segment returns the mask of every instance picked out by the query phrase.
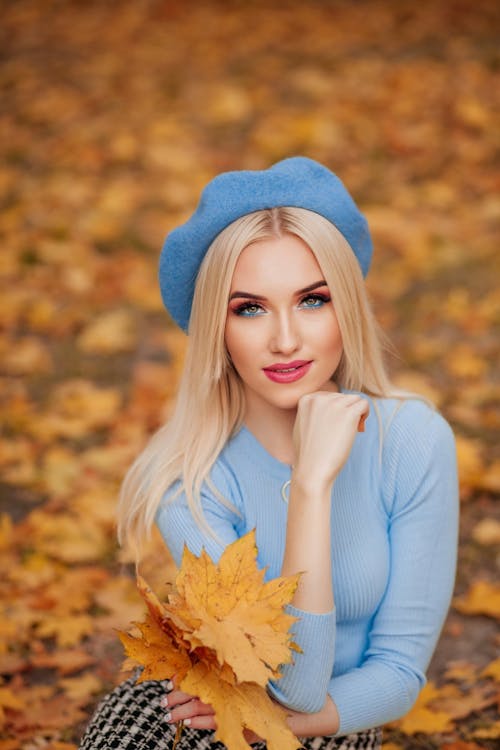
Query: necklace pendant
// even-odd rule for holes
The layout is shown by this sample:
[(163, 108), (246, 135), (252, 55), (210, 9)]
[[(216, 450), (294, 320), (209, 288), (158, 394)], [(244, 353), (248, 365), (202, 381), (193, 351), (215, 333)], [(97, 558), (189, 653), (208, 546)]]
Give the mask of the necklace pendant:
[(285, 503), (289, 503), (288, 502), (287, 490), (288, 492), (290, 487), (291, 481), (291, 479), (285, 481), (282, 486), (281, 489), (281, 495), (282, 499)]

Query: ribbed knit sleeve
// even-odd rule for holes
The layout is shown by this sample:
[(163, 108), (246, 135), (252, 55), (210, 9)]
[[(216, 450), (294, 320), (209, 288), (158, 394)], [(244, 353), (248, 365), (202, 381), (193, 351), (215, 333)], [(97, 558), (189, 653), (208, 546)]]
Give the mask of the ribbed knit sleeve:
[[(202, 513), (214, 536), (208, 533), (195, 522), (184, 493), (175, 496), (178, 484), (173, 485), (166, 494), (156, 517), (157, 527), (178, 566), (181, 561), (185, 544), (193, 554), (199, 556), (203, 547), (214, 563), (218, 561), (225, 547), (248, 531), (239, 510), (241, 501), (239, 485), (235, 476), (223, 461), (219, 460), (212, 469), (211, 479), (219, 491), (234, 505), (234, 509), (223, 504), (205, 487), (201, 494)], [(324, 702), (333, 666), (335, 642), (335, 610), (325, 614), (314, 614), (288, 606), (287, 611), (298, 619), (291, 628), (292, 638), (300, 646), (307, 643), (306, 654), (294, 653), (293, 663), (281, 666), (282, 678), (269, 683), (268, 688), (277, 700), (296, 710), (311, 712), (319, 710)], [(268, 527), (267, 532), (273, 534), (273, 529)]]
[(306, 712), (317, 712), (323, 707), (333, 667), (335, 648), (335, 610), (324, 614), (309, 613), (289, 605), (286, 609), (288, 613), (299, 618), (291, 628), (293, 640), (299, 645), (304, 643), (304, 652), (294, 654), (293, 663), (281, 666), (282, 678), (268, 682), (268, 689), (272, 696), (282, 704), (297, 711)]
[[(165, 542), (177, 565), (181, 563), (185, 544), (194, 555), (199, 556), (203, 548), (213, 561), (217, 563), (225, 548), (239, 537), (238, 526), (242, 520), (239, 510), (239, 489), (235, 479), (220, 460), (213, 466), (210, 477), (219, 491), (229, 501), (228, 505), (222, 504), (205, 485), (201, 493), (201, 509), (208, 528), (211, 532), (197, 524), (187, 503), (186, 495), (182, 492), (175, 496), (180, 483), (173, 484), (166, 493), (156, 515), (156, 524)], [(229, 506), (232, 502), (233, 508)]]
[(331, 679), (328, 691), (337, 707), (340, 718), (339, 735), (380, 725), (404, 715), (412, 706), (425, 682), (425, 672), (435, 647), (448, 610), (454, 585), (458, 529), (458, 495), (455, 445), (451, 430), (443, 418), (419, 401), (406, 401), (395, 414), (385, 435), (381, 466), (384, 508), (387, 514), (390, 552), (390, 573), (385, 593), (373, 619), (365, 652), (359, 666)]

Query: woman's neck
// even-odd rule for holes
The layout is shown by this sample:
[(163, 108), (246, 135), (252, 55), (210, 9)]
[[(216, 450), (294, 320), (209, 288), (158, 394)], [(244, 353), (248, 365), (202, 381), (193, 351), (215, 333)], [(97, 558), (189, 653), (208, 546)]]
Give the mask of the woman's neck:
[[(294, 465), (293, 431), (297, 412), (297, 408), (286, 409), (274, 408), (260, 402), (253, 402), (252, 398), (247, 396), (247, 406), (244, 421), (246, 426), (270, 454), (278, 460), (289, 465)], [(333, 381), (329, 381), (320, 389), (331, 392), (338, 392), (338, 386)]]
[(296, 414), (296, 409), (291, 410), (280, 410), (279, 414), (268, 411), (262, 414), (256, 413), (255, 411), (247, 412), (244, 421), (246, 426), (269, 453), (275, 458), (285, 464), (293, 465), (294, 461), (293, 438), (293, 430)]

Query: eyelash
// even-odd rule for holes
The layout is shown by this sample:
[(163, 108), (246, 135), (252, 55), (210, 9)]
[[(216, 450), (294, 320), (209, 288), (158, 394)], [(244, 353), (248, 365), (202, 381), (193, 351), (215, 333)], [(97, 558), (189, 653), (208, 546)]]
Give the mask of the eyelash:
[[(257, 312), (252, 313), (246, 312), (251, 308), (261, 308), (260, 303), (248, 301), (241, 304), (241, 305), (234, 309), (234, 313), (240, 316), (253, 317), (261, 314)], [(317, 293), (312, 293), (302, 298), (301, 303), (309, 299), (313, 299), (322, 303), (321, 305), (312, 305), (306, 306), (306, 309), (318, 309), (331, 300), (329, 296)]]

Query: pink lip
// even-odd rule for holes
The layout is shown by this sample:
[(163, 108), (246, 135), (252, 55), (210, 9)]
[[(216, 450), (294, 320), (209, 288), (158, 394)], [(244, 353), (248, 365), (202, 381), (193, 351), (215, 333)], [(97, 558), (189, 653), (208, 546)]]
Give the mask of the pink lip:
[(295, 361), (288, 363), (282, 363), (268, 367), (270, 368), (264, 368), (264, 372), (268, 378), (274, 382), (283, 383), (293, 382), (301, 378), (306, 375), (312, 365), (312, 361)]

